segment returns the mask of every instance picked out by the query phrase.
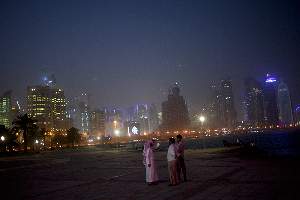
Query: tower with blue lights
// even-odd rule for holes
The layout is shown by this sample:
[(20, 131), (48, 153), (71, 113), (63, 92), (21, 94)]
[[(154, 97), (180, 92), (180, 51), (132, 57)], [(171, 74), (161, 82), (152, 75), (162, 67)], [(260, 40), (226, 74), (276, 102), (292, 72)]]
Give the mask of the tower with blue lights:
[(277, 101), (277, 96), (278, 82), (276, 77), (269, 74), (267, 74), (265, 81), (263, 92), (264, 94), (264, 116), (265, 124), (269, 126), (274, 126), (278, 125), (279, 119), (279, 115)]

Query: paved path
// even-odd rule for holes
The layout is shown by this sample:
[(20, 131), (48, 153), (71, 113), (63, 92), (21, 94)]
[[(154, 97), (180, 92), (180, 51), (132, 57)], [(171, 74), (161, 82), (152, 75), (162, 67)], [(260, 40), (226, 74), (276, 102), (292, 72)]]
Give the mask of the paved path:
[(161, 183), (155, 186), (147, 186), (144, 182), (144, 168), (142, 164), (141, 152), (105, 152), (96, 150), (77, 152), (51, 152), (28, 156), (9, 158), (0, 158), (0, 182), (1, 196), (10, 194), (9, 199), (61, 200), (72, 199), (88, 200), (99, 199), (188, 199), (203, 199), (207, 200), (218, 199), (300, 199), (300, 161), (293, 159), (248, 159), (239, 157), (236, 153), (227, 152), (195, 150), (186, 152), (186, 162), (189, 181), (174, 187), (168, 187), (166, 152), (158, 152), (157, 157), (160, 173)]

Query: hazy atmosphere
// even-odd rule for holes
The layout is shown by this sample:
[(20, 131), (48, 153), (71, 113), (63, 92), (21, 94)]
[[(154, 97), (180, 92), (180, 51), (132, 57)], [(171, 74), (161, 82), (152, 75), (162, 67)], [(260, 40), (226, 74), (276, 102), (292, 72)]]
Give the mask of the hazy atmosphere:
[(233, 81), (237, 111), (242, 93), (244, 78), (251, 76), (258, 79), (263, 79), (267, 73), (272, 73), (285, 80), (290, 88), (293, 104), (300, 104), (300, 96), (296, 89), (300, 87), (299, 76), (300, 56), (300, 24), (299, 1), (207, 1), (185, 1), (181, 0), (161, 1), (91, 1), (8, 1), (0, 3), (0, 67), (2, 74), (0, 82), (0, 93), (10, 88), (18, 99), (25, 99), (27, 85), (40, 84), (44, 72), (55, 74), (59, 86), (63, 88), (68, 96), (74, 96), (87, 91), (91, 96), (93, 107), (110, 106), (126, 106), (138, 103), (161, 103), (166, 97), (170, 85), (178, 81), (182, 87), (182, 91), (192, 111), (207, 103), (210, 84), (224, 77), (230, 77)]

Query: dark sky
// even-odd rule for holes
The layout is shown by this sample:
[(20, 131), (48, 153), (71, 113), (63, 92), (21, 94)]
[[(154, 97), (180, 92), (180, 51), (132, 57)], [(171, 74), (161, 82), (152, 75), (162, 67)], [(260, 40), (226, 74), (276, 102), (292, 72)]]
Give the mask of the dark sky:
[(234, 0), (197, 0), (193, 1), (183, 0), (151, 0), (147, 1), (139, 0), (134, 1), (126, 0), (115, 1), (87, 0), (78, 1), (72, 0), (61, 0), (13, 1), (9, 0), (0, 2), (0, 66), (1, 72), (0, 93), (12, 88), (16, 97), (24, 98), (26, 86), (40, 83), (42, 71), (47, 71), (56, 75), (58, 85), (65, 89), (68, 96), (74, 96), (85, 90), (91, 94), (94, 106), (126, 106), (137, 103), (159, 103), (166, 98), (168, 87), (177, 80), (182, 86), (182, 92), (192, 109), (196, 109), (206, 102), (210, 83), (224, 77), (232, 77), (237, 102), (240, 98), (244, 78), (251, 75), (261, 80), (266, 72), (273, 73), (285, 79), (290, 88), (294, 103), (300, 103), (300, 78), (300, 5), (299, 1), (274, 1), (252, 0), (246, 1)]

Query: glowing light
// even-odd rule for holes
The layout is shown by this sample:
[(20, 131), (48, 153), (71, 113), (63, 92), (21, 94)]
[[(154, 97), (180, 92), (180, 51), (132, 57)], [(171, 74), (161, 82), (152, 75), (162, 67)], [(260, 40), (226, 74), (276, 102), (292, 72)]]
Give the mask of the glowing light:
[(272, 83), (277, 81), (276, 78), (272, 77), (268, 77), (265, 82), (268, 83)]
[(5, 141), (5, 137), (4, 136), (0, 136), (2, 137), (0, 138), (2, 142)]
[(206, 121), (206, 118), (204, 116), (200, 116), (199, 119), (200, 122), (202, 123)]
[(114, 132), (116, 136), (119, 136), (120, 132), (120, 130), (115, 130)]
[(137, 135), (138, 133), (138, 128), (135, 126), (133, 126), (132, 131), (133, 134)]
[(35, 140), (35, 143), (38, 144), (38, 140)]

